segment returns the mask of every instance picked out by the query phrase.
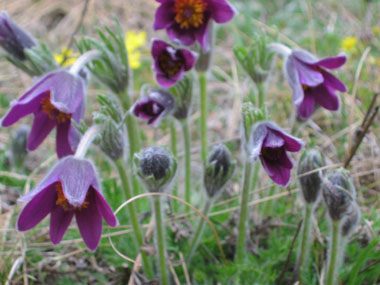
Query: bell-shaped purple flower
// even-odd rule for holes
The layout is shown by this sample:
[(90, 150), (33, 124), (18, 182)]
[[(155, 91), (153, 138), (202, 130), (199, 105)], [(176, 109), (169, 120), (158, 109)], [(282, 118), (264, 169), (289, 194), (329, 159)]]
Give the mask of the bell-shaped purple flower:
[(189, 71), (193, 67), (195, 63), (196, 55), (192, 51), (185, 49), (176, 49), (164, 41), (156, 39), (154, 39), (152, 43), (152, 48), (151, 52), (154, 60), (153, 68), (156, 73), (156, 78), (158, 83), (163, 87), (167, 88), (173, 86), (175, 83), (183, 78), (185, 71)]
[(289, 135), (274, 123), (270, 122), (259, 122), (253, 126), (249, 141), (247, 148), (248, 148), (251, 159), (255, 160), (259, 158), (265, 170), (271, 179), (276, 183), (282, 186), (287, 186), (290, 180), (290, 172), (293, 167), (293, 163), (286, 151), (297, 152), (302, 148), (303, 144), (302, 140)]
[(160, 3), (160, 5), (157, 10), (155, 15), (154, 30), (166, 29), (169, 37), (172, 40), (178, 40), (185, 45), (192, 45), (197, 40), (203, 49), (207, 50), (209, 45), (208, 41), (209, 25), (210, 21), (213, 20), (217, 23), (225, 23), (231, 20), (235, 14), (234, 8), (225, 0), (155, 0)]
[(0, 16), (0, 44), (8, 53), (12, 55), (16, 58), (20, 60), (24, 60), (25, 56), (24, 49), (31, 48), (36, 45), (35, 39), (27, 32), (21, 28), (15, 23), (11, 20), (6, 11), (1, 11)]
[(30, 201), (23, 209), (17, 221), (17, 227), (19, 231), (26, 231), (34, 227), (39, 223), (50, 213), (50, 240), (55, 244), (59, 244), (61, 241), (74, 216), (75, 216), (80, 233), (87, 247), (91, 250), (95, 250), (99, 243), (102, 230), (102, 218), (112, 227), (116, 226), (118, 222), (112, 210), (102, 195), (100, 191), (98, 179), (94, 166), (90, 161), (72, 156), (67, 156), (58, 162), (47, 176), (29, 193), (20, 199), (21, 202)]
[(285, 75), (290, 86), (292, 88), (294, 104), (298, 106), (298, 115), (304, 119), (310, 117), (315, 107), (316, 103), (328, 110), (335, 111), (339, 109), (339, 98), (335, 91), (346, 92), (347, 90), (346, 86), (337, 78), (325, 69), (336, 69), (342, 66), (346, 61), (346, 56), (343, 54), (333, 57), (319, 59), (310, 53), (304, 50), (293, 50), (285, 61)]
[(133, 115), (147, 121), (149, 125), (157, 126), (163, 118), (169, 114), (173, 110), (174, 106), (174, 100), (173, 96), (169, 93), (163, 90), (159, 89), (150, 89), (147, 94), (138, 99), (132, 107), (131, 111)]
[(41, 79), (30, 89), (17, 100), (11, 103), (11, 108), (1, 121), (1, 126), (6, 127), (12, 125), (20, 119), (30, 114), (34, 113), (34, 119), (31, 131), (28, 138), (27, 147), (30, 150), (35, 150), (55, 127), (57, 127), (56, 142), (56, 149), (58, 157), (69, 155), (74, 153), (74, 148), (73, 141), (77, 135), (75, 130), (71, 125), (71, 118), (79, 123), (84, 114), (85, 104), (85, 92), (83, 80), (78, 76), (74, 75), (67, 71), (63, 70), (59, 70), (46, 75)]

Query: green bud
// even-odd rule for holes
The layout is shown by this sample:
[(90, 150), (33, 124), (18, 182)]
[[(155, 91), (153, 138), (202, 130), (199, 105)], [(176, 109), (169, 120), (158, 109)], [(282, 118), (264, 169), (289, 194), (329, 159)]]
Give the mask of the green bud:
[[(299, 180), (303, 196), (306, 203), (315, 203), (319, 199), (320, 195), (320, 191), (322, 180), (320, 176), (320, 171), (308, 175), (299, 177)], [(297, 174), (300, 175), (317, 169), (322, 167), (326, 165), (325, 160), (323, 154), (319, 150), (315, 149), (309, 149), (304, 151), (300, 159), (298, 166), (298, 170)]]
[(204, 184), (209, 198), (214, 198), (221, 194), (226, 184), (231, 178), (235, 168), (236, 163), (232, 159), (231, 154), (228, 148), (225, 145), (221, 144), (213, 148), (208, 158), (204, 174)]
[(161, 147), (149, 147), (144, 149), (140, 152), (134, 156), (134, 161), (136, 168), (137, 174), (141, 181), (149, 192), (165, 192), (172, 181), (176, 173), (177, 167), (177, 162), (175, 158), (165, 149)]
[(175, 99), (175, 104), (174, 108), (173, 115), (177, 120), (181, 120), (186, 119), (189, 115), (191, 108), (193, 94), (193, 76), (189, 73), (184, 76), (184, 78), (179, 81), (174, 87), (170, 88), (171, 93)]
[(27, 140), (30, 130), (29, 126), (25, 125), (22, 125), (12, 133), (11, 143), (12, 161), (16, 168), (22, 168), (23, 164), (28, 152), (27, 151)]
[(242, 108), (242, 141), (244, 145), (244, 149), (248, 152), (249, 152), (246, 148), (247, 143), (249, 140), (253, 125), (258, 122), (266, 119), (266, 112), (264, 108), (262, 109), (255, 107), (252, 103), (248, 101), (243, 103)]

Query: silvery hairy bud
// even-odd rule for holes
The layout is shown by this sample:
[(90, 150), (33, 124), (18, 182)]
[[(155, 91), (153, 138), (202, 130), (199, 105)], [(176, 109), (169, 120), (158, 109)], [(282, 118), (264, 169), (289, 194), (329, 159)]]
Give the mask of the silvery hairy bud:
[(341, 230), (344, 237), (349, 237), (354, 231), (359, 223), (360, 219), (360, 210), (359, 206), (355, 203), (354, 203), (350, 210), (347, 214), (346, 218), (343, 221)]
[(140, 153), (135, 154), (134, 158), (134, 162), (136, 167), (137, 174), (140, 179), (146, 188), (150, 192), (165, 192), (172, 181), (176, 173), (177, 167), (177, 162), (175, 158), (165, 149), (161, 147), (150, 147), (143, 149)]
[(319, 150), (315, 149), (307, 149), (302, 155), (299, 162), (298, 166), (298, 170), (297, 174), (300, 175), (299, 181), (302, 191), (303, 197), (306, 203), (315, 203), (319, 199), (320, 195), (320, 191), (322, 180), (320, 176), (320, 172), (318, 171), (307, 175), (303, 175), (303, 174), (320, 168), (326, 165), (325, 160), (323, 154)]
[(185, 74), (184, 78), (179, 81), (175, 86), (170, 89), (173, 96), (175, 100), (174, 106), (174, 110), (172, 115), (178, 120), (182, 120), (186, 119), (189, 115), (191, 108), (193, 94), (193, 77), (190, 72), (190, 74)]
[(12, 157), (13, 162), (16, 167), (17, 168), (21, 168), (27, 155), (27, 139), (30, 131), (30, 127), (26, 125), (22, 125), (12, 133), (11, 145)]
[(209, 155), (205, 169), (204, 176), (204, 183), (208, 197), (210, 198), (214, 198), (221, 194), (223, 189), (226, 184), (231, 178), (235, 168), (235, 163), (232, 159), (231, 154), (228, 148), (225, 145), (221, 144), (215, 147)]
[(339, 168), (327, 176), (324, 180), (322, 186), (322, 191), (323, 195), (330, 217), (333, 221), (337, 221), (341, 220), (350, 212), (354, 202), (356, 195), (356, 191), (353, 183), (347, 171), (343, 168)]

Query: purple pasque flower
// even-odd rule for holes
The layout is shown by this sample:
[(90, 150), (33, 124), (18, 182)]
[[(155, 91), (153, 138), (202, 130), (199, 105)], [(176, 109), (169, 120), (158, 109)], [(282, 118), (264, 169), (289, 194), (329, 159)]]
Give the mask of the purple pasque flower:
[(254, 160), (259, 158), (265, 170), (271, 179), (276, 183), (282, 186), (287, 186), (290, 180), (290, 172), (293, 167), (293, 163), (286, 151), (297, 152), (303, 147), (303, 141), (288, 134), (274, 123), (264, 121), (266, 122), (259, 122), (253, 126), (248, 145), (249, 153), (250, 157)]
[(156, 39), (154, 39), (152, 43), (152, 48), (151, 53), (154, 60), (153, 68), (156, 73), (156, 78), (158, 83), (163, 87), (168, 88), (174, 85), (175, 83), (183, 78), (185, 71), (188, 71), (194, 66), (196, 58), (196, 54), (189, 50), (185, 49), (176, 49), (164, 41)]
[(212, 19), (213, 20), (218, 23), (225, 23), (231, 20), (235, 14), (234, 8), (225, 0), (155, 0), (161, 4), (156, 11), (155, 17), (154, 28), (155, 30), (166, 29), (168, 35), (171, 40), (178, 40), (185, 45), (192, 45), (196, 41), (198, 41), (204, 51), (210, 47), (208, 42), (209, 24)]
[(17, 227), (19, 231), (26, 231), (34, 227), (39, 223), (50, 213), (50, 240), (55, 244), (59, 244), (61, 241), (74, 216), (76, 220), (80, 233), (87, 247), (91, 250), (95, 250), (99, 243), (102, 230), (102, 217), (112, 227), (116, 226), (118, 222), (112, 210), (102, 195), (100, 189), (97, 175), (93, 165), (89, 160), (73, 157), (75, 156), (67, 156), (59, 161), (45, 178), (30, 192), (19, 200), (22, 202), (30, 201), (23, 209), (17, 221)]
[(6, 11), (0, 11), (0, 45), (9, 53), (15, 57), (20, 60), (24, 60), (25, 56), (24, 49), (31, 48), (36, 45), (35, 39), (27, 32), (12, 21)]
[(319, 59), (310, 53), (304, 50), (293, 50), (286, 59), (285, 64), (285, 73), (287, 80), (293, 91), (293, 98), (294, 104), (298, 106), (298, 115), (304, 119), (310, 117), (315, 107), (316, 103), (328, 110), (335, 111), (339, 109), (339, 98), (335, 91), (346, 92), (347, 90), (346, 86), (337, 78), (325, 69), (336, 69), (342, 66), (346, 61), (346, 56), (343, 54), (333, 57)]
[(149, 89), (146, 95), (144, 95), (135, 102), (131, 109), (133, 115), (147, 121), (149, 125), (157, 126), (163, 118), (169, 114), (173, 110), (174, 106), (174, 99), (172, 95), (166, 91), (161, 89)]
[(57, 127), (56, 140), (56, 149), (58, 157), (69, 155), (74, 153), (73, 139), (72, 135), (75, 135), (75, 131), (71, 125), (71, 118), (79, 123), (84, 114), (85, 104), (85, 90), (83, 80), (78, 76), (64, 70), (59, 70), (46, 75), (41, 79), (30, 89), (18, 99), (11, 103), (11, 108), (1, 121), (1, 126), (7, 127), (13, 124), (22, 118), (32, 113), (34, 114), (34, 119), (31, 131), (28, 138), (27, 147), (30, 150), (35, 150), (55, 127)]

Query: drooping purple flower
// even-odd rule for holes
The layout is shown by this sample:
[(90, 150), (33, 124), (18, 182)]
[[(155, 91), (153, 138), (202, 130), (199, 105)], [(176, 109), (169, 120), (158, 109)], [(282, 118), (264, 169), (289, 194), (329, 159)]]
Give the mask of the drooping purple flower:
[(336, 69), (342, 66), (346, 61), (346, 56), (343, 54), (333, 57), (319, 59), (310, 53), (304, 50), (293, 50), (286, 59), (285, 64), (285, 74), (290, 87), (292, 88), (294, 104), (298, 106), (298, 114), (301, 118), (305, 119), (311, 116), (316, 103), (328, 110), (335, 111), (339, 109), (339, 98), (335, 91), (346, 92), (347, 90), (346, 86), (337, 78), (325, 69)]
[(36, 41), (29, 33), (24, 30), (11, 20), (7, 12), (5, 11), (1, 11), (0, 16), (0, 45), (9, 53), (15, 57), (20, 60), (24, 60), (25, 56), (24, 49), (31, 48), (36, 45)]
[(117, 220), (112, 210), (102, 195), (100, 191), (98, 179), (94, 166), (90, 161), (72, 156), (67, 156), (58, 162), (47, 176), (30, 192), (19, 200), (22, 202), (30, 201), (23, 209), (17, 221), (17, 227), (19, 231), (26, 231), (34, 227), (39, 223), (50, 213), (50, 240), (55, 244), (59, 244), (61, 241), (74, 216), (75, 216), (80, 233), (87, 247), (91, 250), (95, 250), (99, 243), (102, 230), (102, 218), (112, 227), (117, 226)]
[(155, 30), (166, 29), (168, 35), (171, 40), (178, 40), (185, 45), (192, 45), (197, 40), (203, 49), (207, 50), (209, 45), (208, 41), (209, 25), (210, 21), (213, 20), (217, 23), (225, 23), (231, 20), (235, 14), (234, 8), (225, 0), (155, 0), (161, 4), (156, 11), (155, 17), (154, 28)]
[(27, 147), (30, 150), (35, 150), (55, 127), (57, 127), (56, 142), (56, 149), (58, 157), (69, 155), (74, 153), (74, 147), (73, 142), (76, 136), (75, 131), (71, 125), (71, 118), (79, 123), (84, 114), (85, 102), (85, 93), (83, 80), (78, 76), (74, 75), (67, 71), (63, 70), (59, 70), (46, 75), (41, 79), (30, 89), (18, 99), (11, 103), (11, 108), (1, 121), (1, 126), (6, 127), (13, 124), (23, 117), (33, 113), (34, 119), (31, 131), (28, 138)]
[(157, 126), (162, 119), (171, 112), (174, 107), (174, 99), (171, 94), (163, 90), (159, 89), (150, 89), (147, 94), (138, 99), (131, 109), (133, 115), (147, 121), (149, 125)]
[(182, 79), (184, 75), (185, 71), (188, 71), (194, 66), (196, 57), (192, 51), (185, 49), (176, 49), (164, 41), (156, 39), (154, 39), (152, 43), (152, 48), (151, 53), (154, 60), (153, 68), (156, 73), (156, 78), (158, 83), (163, 87), (167, 88), (173, 86), (177, 81)]
[(249, 153), (250, 157), (254, 160), (259, 158), (265, 170), (271, 179), (276, 183), (282, 186), (287, 186), (290, 180), (290, 174), (293, 164), (286, 151), (297, 152), (302, 148), (303, 144), (302, 140), (289, 135), (274, 123), (270, 122), (259, 122), (253, 126), (248, 145)]

